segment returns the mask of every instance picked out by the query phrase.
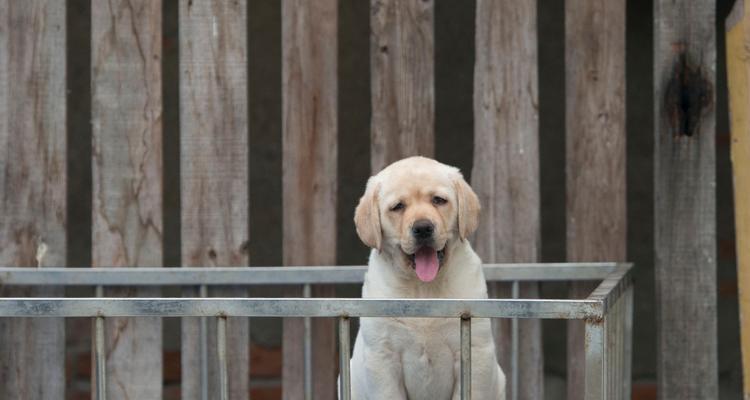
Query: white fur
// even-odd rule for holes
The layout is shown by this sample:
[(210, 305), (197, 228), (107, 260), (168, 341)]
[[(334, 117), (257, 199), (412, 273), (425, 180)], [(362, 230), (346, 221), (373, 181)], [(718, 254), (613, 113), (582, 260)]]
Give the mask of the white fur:
[[(355, 342), (351, 365), (352, 400), (458, 400), (460, 396), (460, 348), (458, 319), (403, 318), (361, 318), (359, 331)], [(435, 279), (427, 283), (419, 280), (413, 270), (404, 268), (386, 251), (372, 250), (362, 292), (362, 298), (461, 298), (487, 299), (487, 287), (480, 260), (468, 241), (454, 236), (446, 242), (447, 258)], [(472, 398), (478, 400), (505, 400), (505, 377), (497, 362), (489, 319), (472, 319)], [(394, 238), (383, 237), (386, 243)]]

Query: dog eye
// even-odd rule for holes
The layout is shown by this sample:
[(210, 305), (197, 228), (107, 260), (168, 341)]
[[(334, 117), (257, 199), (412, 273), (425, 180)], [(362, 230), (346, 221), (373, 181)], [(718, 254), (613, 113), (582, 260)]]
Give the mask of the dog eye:
[(447, 200), (444, 198), (438, 196), (434, 196), (432, 199), (432, 203), (435, 205), (442, 205), (447, 203)]
[(405, 206), (401, 201), (389, 209), (392, 211), (399, 211), (404, 209), (405, 207)]

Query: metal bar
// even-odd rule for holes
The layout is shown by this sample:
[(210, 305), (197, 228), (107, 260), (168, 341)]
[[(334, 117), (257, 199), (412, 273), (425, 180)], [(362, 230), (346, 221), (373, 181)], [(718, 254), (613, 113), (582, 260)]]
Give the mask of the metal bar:
[(350, 339), (350, 321), (348, 317), (344, 316), (339, 318), (339, 337), (340, 377), (339, 398), (342, 400), (351, 400), (351, 387), (350, 364), (350, 356), (351, 352)]
[(419, 317), (430, 318), (439, 317), (448, 318), (466, 315), (477, 318), (539, 318), (572, 319), (602, 318), (601, 302), (588, 300), (512, 299), (480, 299), (474, 300), (456, 299), (366, 299), (318, 298), (305, 299), (289, 298), (0, 298), (0, 317), (62, 317), (129, 316), (186, 317), (190, 316), (267, 317), (337, 317), (343, 315), (354, 317)]
[[(304, 355), (304, 396), (305, 400), (313, 400), (312, 369), (312, 325), (310, 317), (304, 317), (304, 335), (303, 339)], [(311, 298), (311, 286), (307, 284), (303, 286), (303, 298)]]
[(623, 350), (624, 354), (623, 367), (623, 379), (624, 393), (623, 398), (626, 400), (631, 400), (632, 349), (633, 319), (633, 313), (634, 291), (631, 285), (626, 291), (623, 299), (624, 303), (624, 337)]
[(625, 356), (623, 350), (625, 343), (624, 335), (625, 333), (625, 298), (623, 295), (618, 303), (617, 308), (617, 341), (615, 344), (617, 347), (617, 352), (615, 355), (617, 358), (617, 368), (615, 372), (615, 383), (617, 390), (617, 395), (616, 399), (624, 400), (625, 389), (622, 384), (623, 380), (623, 372), (624, 368), (623, 361)]
[(460, 370), (461, 376), (460, 380), (461, 390), (461, 400), (471, 400), (471, 318), (467, 316), (462, 316), (460, 326), (460, 351), (461, 355)]
[[(37, 269), (0, 267), (0, 285), (46, 285), (65, 286), (76, 285), (87, 286), (100, 285), (111, 286), (222, 285), (315, 284), (351, 284), (362, 283), (367, 266), (312, 266), (308, 267), (213, 267), (209, 269), (200, 267), (168, 268), (157, 268), (141, 267), (137, 268), (117, 267), (77, 268), (51, 268)], [(484, 273), (487, 281), (530, 281), (600, 280), (604, 279), (617, 268), (626, 264), (606, 263), (530, 263), (526, 264), (484, 264)]]
[(228, 389), (228, 373), (226, 340), (227, 322), (227, 318), (223, 316), (217, 317), (217, 352), (219, 367), (219, 376), (220, 400), (229, 400)]
[(610, 308), (610, 309), (607, 315), (606, 342), (606, 346), (607, 358), (605, 366), (606, 377), (607, 399), (616, 399), (616, 389), (615, 376), (617, 365), (617, 324), (619, 301)]
[(594, 320), (588, 319), (585, 324), (585, 383), (584, 381), (585, 389), (584, 400), (607, 400), (606, 374), (607, 359), (606, 344), (607, 320)]
[[(519, 380), (519, 323), (518, 318), (513, 318), (511, 321), (511, 368), (512, 390), (512, 400), (518, 400)], [(512, 286), (512, 299), (519, 299), (519, 281), (513, 281)]]
[[(209, 400), (209, 392), (208, 388), (209, 384), (208, 357), (208, 336), (207, 317), (201, 317), (200, 322), (200, 330), (199, 334), (201, 359), (200, 360), (201, 398), (203, 400)], [(204, 284), (199, 287), (199, 296), (202, 298), (207, 298), (207, 288)]]
[(602, 301), (604, 306), (603, 311), (606, 313), (610, 306), (614, 305), (626, 288), (632, 284), (631, 279), (631, 264), (621, 264), (601, 282), (593, 292), (588, 296), (588, 300)]
[(97, 400), (106, 400), (106, 358), (105, 345), (104, 322), (104, 317), (98, 315), (95, 319), (95, 331), (94, 340), (95, 356), (96, 378), (96, 385), (95, 387)]

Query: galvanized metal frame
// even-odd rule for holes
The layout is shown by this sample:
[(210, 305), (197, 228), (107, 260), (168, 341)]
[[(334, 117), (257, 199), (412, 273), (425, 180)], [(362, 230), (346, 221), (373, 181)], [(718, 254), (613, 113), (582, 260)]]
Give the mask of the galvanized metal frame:
[[(340, 398), (350, 400), (351, 383), (349, 373), (350, 317), (394, 317), (459, 318), (461, 350), (460, 390), (462, 399), (471, 399), (471, 318), (512, 318), (513, 335), (517, 336), (517, 318), (583, 319), (586, 324), (585, 347), (586, 357), (585, 400), (628, 399), (630, 395), (633, 296), (630, 274), (631, 265), (626, 263), (494, 264), (484, 266), (486, 280), (512, 282), (514, 289), (512, 299), (335, 299), (309, 298), (312, 284), (354, 284), (363, 282), (366, 266), (341, 267), (134, 268), (0, 268), (0, 285), (96, 286), (97, 298), (0, 298), (0, 317), (92, 317), (95, 325), (96, 394), (99, 400), (106, 399), (106, 368), (104, 356), (104, 317), (202, 317), (201, 342), (202, 359), (201, 374), (203, 399), (208, 399), (207, 318), (215, 316), (217, 325), (217, 357), (219, 361), (220, 399), (228, 399), (226, 331), (227, 317), (305, 317), (305, 397), (312, 400), (310, 317), (338, 317), (341, 379), (339, 385)], [(561, 281), (566, 280), (603, 280), (587, 299), (519, 299), (517, 287), (519, 281)], [(304, 298), (207, 298), (207, 285), (267, 285), (297, 284), (304, 285)], [(171, 286), (200, 286), (200, 298), (108, 298), (102, 296), (102, 286)], [(517, 388), (518, 344), (516, 336), (512, 343), (511, 384)]]

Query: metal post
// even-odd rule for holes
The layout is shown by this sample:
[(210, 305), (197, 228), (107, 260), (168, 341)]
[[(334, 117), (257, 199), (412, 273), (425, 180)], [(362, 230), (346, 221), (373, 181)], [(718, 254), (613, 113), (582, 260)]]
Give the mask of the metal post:
[(605, 365), (606, 371), (606, 386), (608, 399), (617, 400), (617, 376), (619, 364), (618, 363), (618, 337), (619, 309), (620, 303), (618, 300), (609, 311), (607, 315), (608, 324), (606, 330), (606, 345), (607, 357)]
[(624, 304), (624, 336), (623, 351), (624, 353), (623, 368), (624, 399), (627, 400), (631, 399), (632, 349), (633, 320), (633, 287), (631, 286), (625, 291), (623, 300)]
[(94, 340), (96, 375), (96, 396), (97, 400), (106, 400), (106, 371), (105, 346), (104, 323), (104, 317), (95, 317), (95, 336)]
[(616, 350), (616, 367), (614, 380), (615, 388), (615, 399), (623, 399), (624, 390), (623, 383), (623, 367), (624, 353), (623, 349), (624, 345), (624, 312), (624, 298), (620, 298), (618, 301), (617, 314), (616, 316), (617, 320), (617, 325), (615, 346)]
[[(200, 317), (200, 349), (201, 357), (200, 361), (201, 397), (202, 400), (209, 400), (208, 383), (208, 338), (207, 317)], [(202, 299), (207, 297), (207, 286), (202, 284), (199, 288), (199, 295)]]
[(461, 400), (471, 400), (471, 318), (467, 316), (463, 316), (461, 319), (460, 340), (461, 358), (460, 368), (461, 376), (460, 380), (461, 388)]
[(606, 360), (607, 356), (606, 349), (606, 339), (607, 323), (606, 318), (602, 320), (586, 320), (585, 323), (585, 391), (584, 400), (605, 400), (607, 395), (606, 384)]
[[(313, 400), (312, 373), (312, 322), (310, 317), (304, 317), (304, 340), (303, 344), (304, 348), (304, 395), (305, 400)], [(311, 285), (305, 284), (303, 287), (303, 298), (311, 298)]]
[[(511, 322), (511, 364), (512, 400), (518, 400), (519, 382), (519, 322), (517, 318), (513, 318)], [(518, 281), (513, 281), (512, 286), (512, 295), (513, 299), (518, 299), (520, 294)]]
[(221, 316), (217, 318), (217, 353), (219, 365), (220, 400), (228, 400), (228, 380), (226, 348), (227, 317)]
[(350, 345), (350, 321), (348, 317), (344, 316), (339, 318), (339, 341), (340, 375), (340, 379), (339, 398), (342, 400), (351, 400), (351, 388), (350, 365), (350, 356), (351, 352)]

